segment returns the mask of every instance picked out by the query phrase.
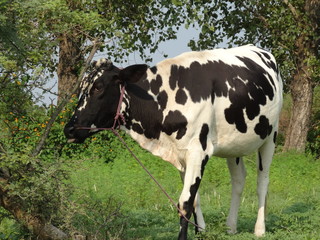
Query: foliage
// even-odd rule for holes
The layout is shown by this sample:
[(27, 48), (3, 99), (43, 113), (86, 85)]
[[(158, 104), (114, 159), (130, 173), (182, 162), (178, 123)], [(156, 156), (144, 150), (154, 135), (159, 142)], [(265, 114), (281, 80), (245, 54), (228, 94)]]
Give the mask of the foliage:
[(320, 87), (317, 87), (314, 92), (315, 92), (314, 97), (313, 117), (311, 121), (311, 126), (309, 130), (308, 136), (307, 151), (308, 151), (319, 159), (320, 157)]
[(149, 49), (150, 53), (154, 53), (159, 43), (166, 40), (175, 38), (176, 26), (178, 26), (183, 22), (183, 18), (173, 13), (182, 7), (172, 5), (170, 1), (137, 1), (124, 2), (104, 0), (86, 1), (60, 0), (50, 0), (52, 1), (38, 0), (8, 1), (2, 0), (4, 3), (1, 16), (14, 24), (18, 37), (21, 41), (22, 46), (17, 46), (19, 50), (23, 50), (23, 58), (30, 64), (39, 64), (51, 72), (53, 72), (57, 63), (57, 54), (59, 42), (62, 34), (68, 33), (74, 37), (81, 39), (82, 56), (87, 53), (86, 42), (95, 39), (105, 42), (101, 47), (101, 51), (105, 50), (110, 57), (114, 57), (119, 60), (126, 56), (132, 51), (139, 51), (141, 55), (145, 58), (147, 57), (145, 49)]
[[(320, 29), (311, 15), (311, 11), (306, 14), (306, 0), (298, 0), (289, 2), (285, 1), (267, 1), (263, 0), (257, 1), (248, 0), (244, 1), (221, 1), (217, 2), (207, 1), (194, 1), (194, 4), (188, 7), (189, 15), (188, 25), (196, 23), (201, 27), (198, 41), (190, 41), (189, 46), (193, 49), (203, 49), (215, 47), (220, 43), (227, 40), (230, 45), (257, 44), (264, 48), (271, 49), (279, 63), (286, 85), (293, 79), (291, 77), (297, 69), (297, 62), (301, 61), (300, 57), (297, 53), (297, 40), (302, 36), (304, 37), (302, 41), (307, 51), (314, 52), (319, 51), (319, 42), (316, 42), (320, 35)], [(320, 82), (319, 68), (320, 64), (319, 59), (314, 53), (310, 53), (307, 59), (302, 60), (307, 61), (313, 70), (313, 76), (311, 76), (314, 82)], [(307, 41), (314, 41), (313, 49), (308, 49)]]
[[(87, 193), (73, 201), (72, 195), (75, 190), (68, 180), (72, 172), (84, 157), (102, 158), (109, 156), (105, 161), (111, 161), (113, 154), (112, 150), (118, 148), (113, 143), (113, 137), (108, 133), (103, 133), (96, 136), (83, 145), (67, 144), (63, 132), (63, 128), (71, 113), (71, 107), (75, 104), (71, 102), (67, 108), (59, 115), (48, 138), (47, 143), (39, 155), (34, 157), (30, 155), (31, 151), (38, 142), (54, 107), (52, 106), (47, 110), (38, 106), (28, 107), (28, 111), (21, 115), (11, 112), (7, 115), (3, 114), (3, 123), (6, 127), (1, 132), (3, 138), (0, 139), (0, 189), (4, 189), (16, 206), (35, 216), (39, 216), (46, 221), (66, 230), (70, 235), (74, 230), (88, 235), (95, 225), (99, 234), (98, 228), (110, 228), (108, 233), (110, 236), (118, 234), (120, 230), (115, 233), (116, 229), (121, 229), (123, 224), (121, 220), (120, 203), (112, 201), (112, 197), (108, 196), (110, 202), (88, 198)], [(8, 231), (3, 232), (4, 236), (13, 236), (16, 228), (12, 227), (12, 232)], [(106, 144), (105, 138), (110, 138), (110, 145)], [(0, 225), (7, 224), (4, 220)]]
[(22, 227), (18, 224), (16, 222), (13, 218), (11, 218), (10, 214), (6, 211), (4, 209), (0, 208), (0, 239), (3, 240), (18, 240), (23, 239), (24, 235), (24, 232)]

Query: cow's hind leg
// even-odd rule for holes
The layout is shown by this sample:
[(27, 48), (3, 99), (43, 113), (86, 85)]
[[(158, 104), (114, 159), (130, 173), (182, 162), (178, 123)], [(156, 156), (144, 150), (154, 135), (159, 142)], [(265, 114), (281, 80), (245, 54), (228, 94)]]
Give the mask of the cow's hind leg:
[(265, 235), (265, 220), (266, 202), (269, 180), (269, 171), (273, 156), (275, 148), (275, 144), (272, 137), (268, 137), (270, 138), (260, 147), (258, 151), (257, 164), (257, 169), (258, 173), (257, 180), (258, 207), (258, 213), (257, 220), (255, 226), (255, 235), (259, 237)]
[(243, 190), (245, 184), (246, 172), (243, 160), (242, 158), (228, 158), (227, 161), (228, 166), (231, 177), (232, 189), (232, 193), (230, 209), (227, 221), (228, 232), (232, 234), (236, 233), (237, 231), (237, 224), (238, 212), (241, 200), (241, 197)]
[[(182, 193), (179, 200), (179, 207), (182, 212), (187, 219), (191, 219), (190, 218), (193, 213), (197, 211), (199, 212), (203, 221), (201, 210), (199, 211), (200, 208), (195, 207), (195, 200), (203, 174), (205, 166), (208, 160), (208, 156), (204, 156), (200, 161), (199, 156), (201, 154), (193, 152), (193, 154), (189, 153), (186, 160), (187, 165), (184, 180), (184, 184), (183, 188)], [(179, 240), (183, 240), (187, 239), (188, 221), (182, 216), (180, 216), (180, 225)], [(198, 224), (200, 219), (196, 216)]]

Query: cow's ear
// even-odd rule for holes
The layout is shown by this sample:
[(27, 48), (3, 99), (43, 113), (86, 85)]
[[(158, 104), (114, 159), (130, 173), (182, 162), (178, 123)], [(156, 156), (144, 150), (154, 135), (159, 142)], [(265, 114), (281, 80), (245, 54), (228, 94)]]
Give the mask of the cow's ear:
[(134, 83), (138, 81), (145, 75), (148, 68), (148, 65), (142, 64), (138, 64), (136, 65), (132, 65), (125, 68), (120, 71), (119, 76), (120, 81), (130, 83)]

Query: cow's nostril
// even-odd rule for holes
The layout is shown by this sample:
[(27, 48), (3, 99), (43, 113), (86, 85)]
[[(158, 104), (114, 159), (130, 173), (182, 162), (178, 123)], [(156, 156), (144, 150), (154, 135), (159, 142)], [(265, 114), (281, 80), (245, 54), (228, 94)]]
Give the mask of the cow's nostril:
[(64, 130), (65, 135), (70, 138), (70, 137), (74, 137), (73, 136), (75, 129), (72, 125), (71, 127), (66, 126)]
[(75, 129), (74, 127), (69, 127), (69, 133), (72, 134), (74, 133)]

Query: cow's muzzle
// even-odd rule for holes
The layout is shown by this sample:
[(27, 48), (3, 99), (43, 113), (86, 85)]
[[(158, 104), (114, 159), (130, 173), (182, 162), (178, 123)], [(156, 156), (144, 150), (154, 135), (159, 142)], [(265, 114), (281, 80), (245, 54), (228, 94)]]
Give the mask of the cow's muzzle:
[(66, 125), (64, 129), (64, 133), (67, 139), (68, 139), (68, 143), (83, 143), (85, 139), (86, 138), (79, 137), (78, 135), (75, 127)]

